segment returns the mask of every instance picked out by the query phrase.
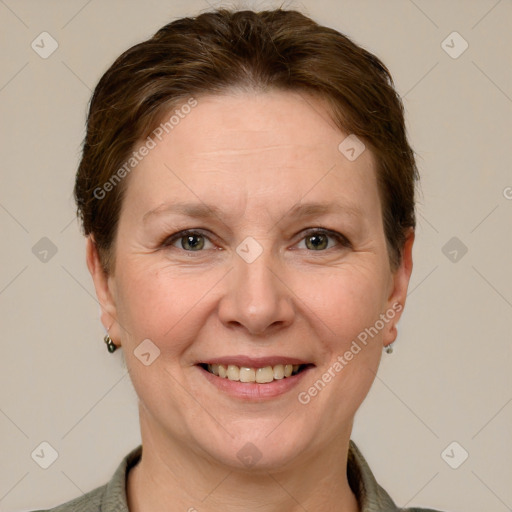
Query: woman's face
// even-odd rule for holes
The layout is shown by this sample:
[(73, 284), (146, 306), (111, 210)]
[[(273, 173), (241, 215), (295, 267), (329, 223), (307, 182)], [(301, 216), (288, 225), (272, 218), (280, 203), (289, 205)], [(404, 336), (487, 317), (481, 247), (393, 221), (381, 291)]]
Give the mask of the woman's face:
[[(140, 401), (142, 441), (233, 466), (257, 464), (265, 468), (281, 468), (333, 449), (334, 443), (347, 442), (356, 411), (373, 382), (384, 345), (393, 341), (411, 270), (412, 235), (404, 248), (404, 261), (396, 272), (390, 269), (373, 157), (368, 149), (357, 155), (361, 148), (342, 141), (347, 137), (334, 126), (322, 102), (309, 96), (289, 92), (237, 93), (229, 95), (199, 97), (196, 106), (144, 157), (128, 178), (115, 246), (115, 271), (106, 278), (99, 270), (94, 245), (88, 243), (88, 261), (104, 311), (103, 320), (115, 342), (122, 345), (128, 369)], [(208, 372), (207, 364), (223, 365), (231, 377), (249, 380), (272, 381), (267, 383), (234, 381)], [(300, 373), (282, 378), (287, 365), (300, 365)]]

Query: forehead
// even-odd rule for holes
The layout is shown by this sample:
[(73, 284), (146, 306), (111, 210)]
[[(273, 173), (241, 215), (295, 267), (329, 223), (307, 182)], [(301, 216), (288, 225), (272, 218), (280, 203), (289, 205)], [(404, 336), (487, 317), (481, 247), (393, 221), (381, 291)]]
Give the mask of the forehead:
[(348, 135), (337, 128), (324, 102), (307, 94), (291, 92), (235, 92), (231, 94), (198, 97), (195, 108), (170, 112), (164, 121), (176, 113), (172, 127), (139, 164), (129, 178), (130, 183), (125, 200), (134, 199), (148, 209), (170, 201), (182, 200), (185, 194), (189, 199), (204, 200), (222, 205), (229, 203), (239, 208), (239, 213), (246, 210), (249, 203), (276, 209), (281, 202), (286, 208), (305, 198), (314, 202), (324, 197), (326, 201), (338, 200), (349, 208), (369, 199), (378, 200), (373, 158), (370, 151), (366, 150), (352, 162), (340, 151), (339, 146)]
[[(197, 106), (174, 127), (168, 137), (174, 147), (169, 149), (176, 155), (187, 153), (188, 157), (198, 156), (206, 157), (210, 154), (228, 159), (232, 156), (241, 159), (245, 156), (250, 157), (252, 153), (270, 152), (279, 164), (283, 157), (289, 160), (290, 156), (317, 160), (321, 153), (328, 160), (337, 155), (339, 142), (346, 136), (336, 127), (325, 102), (306, 93), (289, 91), (245, 92), (234, 90), (230, 94), (205, 96), (197, 98)], [(165, 151), (165, 144), (160, 149)]]

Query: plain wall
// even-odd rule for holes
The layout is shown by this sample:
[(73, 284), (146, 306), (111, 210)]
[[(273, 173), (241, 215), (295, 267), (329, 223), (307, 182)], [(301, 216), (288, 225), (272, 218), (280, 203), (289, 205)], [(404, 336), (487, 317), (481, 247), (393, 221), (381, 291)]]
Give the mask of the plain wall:
[[(411, 143), (416, 150), (422, 179), (414, 267), (409, 296), (393, 355), (384, 354), (379, 374), (368, 397), (356, 417), (353, 436), (381, 484), (400, 506), (427, 506), (455, 512), (507, 511), (512, 507), (512, 355), (511, 344), (512, 296), (512, 171), (511, 160), (512, 108), (512, 2), (505, 0), (423, 0), (360, 1), (312, 0), (286, 3), (343, 32), (380, 57), (390, 69), (404, 100)], [(2, 333), (0, 368), (0, 511), (18, 511), (55, 506), (108, 481), (124, 454), (140, 443), (136, 396), (126, 374), (121, 351), (108, 355), (93, 286), (85, 264), (84, 245), (75, 217), (72, 189), (83, 136), (86, 110), (91, 91), (104, 71), (123, 50), (148, 37), (173, 18), (209, 9), (207, 1), (122, 0), (56, 1), (6, 0), (0, 3), (1, 68), (0, 75), (1, 162), (0, 215), (1, 230), (0, 303)], [(36, 464), (30, 454), (45, 440), (60, 454), (46, 471)], [(42, 31), (48, 31), (60, 46), (45, 60), (30, 47)], [(454, 440), (470, 454), (458, 469), (452, 469), (440, 455)], [(458, 58), (452, 58), (441, 45), (454, 30), (470, 45)], [(280, 5), (276, 2), (240, 2), (232, 5), (260, 8)], [(452, 54), (463, 47), (459, 35), (449, 37)]]

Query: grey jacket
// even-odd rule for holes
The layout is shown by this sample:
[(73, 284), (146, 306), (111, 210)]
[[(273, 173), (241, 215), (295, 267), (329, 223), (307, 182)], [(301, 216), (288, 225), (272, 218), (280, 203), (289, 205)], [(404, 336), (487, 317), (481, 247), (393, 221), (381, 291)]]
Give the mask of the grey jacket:
[[(141, 445), (127, 455), (117, 469), (109, 483), (73, 500), (47, 511), (33, 511), (36, 512), (128, 512), (126, 493), (126, 476), (131, 467), (137, 464), (141, 457), (142, 447)], [(378, 485), (369, 467), (355, 443), (351, 439), (348, 454), (347, 472), (349, 483), (357, 498), (361, 512), (439, 512), (432, 509), (414, 508), (402, 509), (397, 507), (383, 488)]]

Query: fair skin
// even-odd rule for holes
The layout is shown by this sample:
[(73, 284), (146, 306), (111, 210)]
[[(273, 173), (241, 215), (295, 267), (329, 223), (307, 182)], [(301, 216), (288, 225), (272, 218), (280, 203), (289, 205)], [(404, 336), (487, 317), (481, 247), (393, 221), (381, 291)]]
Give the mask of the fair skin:
[[(102, 320), (116, 344), (121, 346), (139, 402), (143, 457), (129, 473), (127, 491), (130, 511), (231, 511), (287, 512), (320, 510), (354, 512), (359, 509), (346, 477), (347, 452), (354, 416), (375, 378), (383, 348), (396, 338), (397, 304), (404, 305), (412, 266), (413, 232), (407, 238), (400, 267), (391, 269), (385, 238), (373, 156), (368, 149), (351, 162), (337, 148), (345, 137), (330, 119), (324, 103), (307, 95), (288, 92), (233, 92), (225, 95), (200, 97), (195, 107), (144, 159), (129, 176), (114, 249), (115, 267), (108, 275), (103, 272), (92, 237), (87, 242), (87, 261), (102, 308)], [(211, 374), (198, 364), (212, 362), (233, 362), (243, 356), (254, 367), (292, 360), (310, 365), (303, 372), (264, 384), (234, 382)], [(393, 317), (340, 371), (333, 366), (363, 331), (395, 305)], [(133, 352), (146, 338), (159, 348), (161, 354), (146, 367)], [(331, 380), (305, 404), (297, 397), (312, 387), (330, 369)], [(184, 202), (209, 208), (199, 218), (170, 207)], [(307, 202), (329, 205), (327, 211), (296, 209)], [(262, 253), (251, 263), (239, 255), (259, 247)], [(167, 239), (172, 235), (186, 229), (197, 231), (196, 235)], [(242, 253), (235, 250), (249, 236), (259, 245), (242, 245)], [(321, 228), (343, 235), (348, 241), (320, 232)], [(242, 454), (254, 456), (249, 464)]]

